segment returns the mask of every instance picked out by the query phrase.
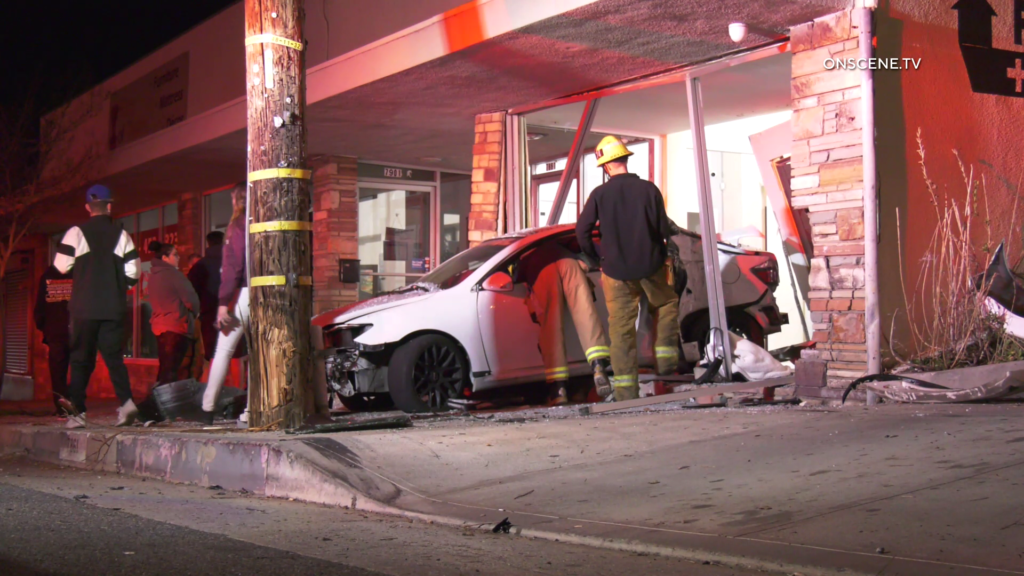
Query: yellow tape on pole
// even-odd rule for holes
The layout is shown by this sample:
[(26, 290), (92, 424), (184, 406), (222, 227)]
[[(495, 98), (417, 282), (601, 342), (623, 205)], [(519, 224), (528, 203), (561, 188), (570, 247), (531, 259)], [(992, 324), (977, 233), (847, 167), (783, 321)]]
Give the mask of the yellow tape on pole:
[(279, 178), (311, 179), (312, 171), (310, 170), (287, 168), (271, 168), (248, 173), (248, 181), (251, 182), (268, 179)]
[[(254, 277), (250, 279), (250, 287), (271, 286), (282, 286), (287, 285), (287, 277), (282, 275), (280, 276), (266, 276)], [(312, 286), (312, 278), (308, 276), (300, 276), (298, 279), (298, 286)]]
[(265, 232), (278, 231), (312, 231), (312, 223), (300, 221), (267, 221), (269, 222), (255, 223), (250, 225), (249, 230), (253, 234)]
[(301, 42), (270, 34), (260, 34), (245, 38), (245, 44), (246, 46), (255, 44), (268, 43), (280, 45), (295, 49), (299, 51), (304, 50), (304, 44)]

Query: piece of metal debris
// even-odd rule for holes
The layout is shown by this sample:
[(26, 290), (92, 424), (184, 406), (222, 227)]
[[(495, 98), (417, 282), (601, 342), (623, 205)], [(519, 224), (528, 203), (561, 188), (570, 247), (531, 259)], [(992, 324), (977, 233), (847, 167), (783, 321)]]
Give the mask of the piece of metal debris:
[(298, 435), (350, 431), (373, 430), (412, 427), (412, 418), (405, 414), (391, 416), (373, 417), (351, 417), (334, 421), (328, 424), (320, 424), (302, 427), (293, 431), (287, 431), (288, 434), (294, 434)]
[(954, 388), (902, 374), (897, 375), (883, 374), (869, 375), (856, 380), (849, 385), (843, 396), (843, 402), (856, 387), (862, 384), (870, 390), (884, 397), (897, 402), (912, 403), (954, 403), (993, 400), (1013, 394), (1024, 388), (1024, 370), (1008, 370), (996, 379), (982, 384), (964, 388)]
[(535, 490), (531, 490), (529, 491), (514, 498), (515, 499), (519, 499), (528, 496), (533, 493), (535, 492)]

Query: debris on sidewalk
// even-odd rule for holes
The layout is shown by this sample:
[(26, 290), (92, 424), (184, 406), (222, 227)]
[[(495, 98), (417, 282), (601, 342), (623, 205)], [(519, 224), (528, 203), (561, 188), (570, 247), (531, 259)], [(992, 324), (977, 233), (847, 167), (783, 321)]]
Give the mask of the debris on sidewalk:
[(507, 517), (493, 527), (492, 532), (496, 534), (499, 533), (503, 533), (508, 534), (513, 526), (508, 517)]
[(703, 397), (712, 397), (723, 393), (766, 388), (773, 388), (793, 384), (795, 378), (791, 375), (782, 377), (751, 382), (734, 383), (700, 387), (695, 390), (625, 401), (606, 404), (590, 405), (581, 407), (579, 413), (584, 416), (664, 403), (686, 401)]
[(400, 428), (405, 428), (413, 426), (412, 420), (406, 413), (387, 416), (373, 417), (366, 417), (354, 416), (335, 421), (331, 423), (306, 426), (293, 431), (289, 430), (287, 434), (299, 435), (351, 431), (374, 430)]
[(1004, 398), (1024, 392), (1024, 369), (1002, 369), (999, 376), (989, 376), (988, 381), (982, 384), (962, 386), (948, 386), (932, 381), (937, 376), (944, 376), (955, 381), (973, 384), (979, 380), (970, 376), (977, 375), (981, 367), (991, 374), (992, 365), (945, 371), (929, 375), (889, 374), (868, 375), (852, 382), (845, 391), (842, 399), (844, 403), (849, 394), (860, 385), (890, 400), (907, 403), (953, 403), (995, 400)]

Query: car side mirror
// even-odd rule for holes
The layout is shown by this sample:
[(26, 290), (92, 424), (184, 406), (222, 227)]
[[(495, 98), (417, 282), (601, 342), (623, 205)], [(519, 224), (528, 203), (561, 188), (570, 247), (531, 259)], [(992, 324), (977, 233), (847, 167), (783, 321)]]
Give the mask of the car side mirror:
[(505, 272), (500, 271), (491, 275), (484, 280), (481, 286), (484, 290), (495, 292), (509, 292), (513, 290), (513, 284), (511, 276)]

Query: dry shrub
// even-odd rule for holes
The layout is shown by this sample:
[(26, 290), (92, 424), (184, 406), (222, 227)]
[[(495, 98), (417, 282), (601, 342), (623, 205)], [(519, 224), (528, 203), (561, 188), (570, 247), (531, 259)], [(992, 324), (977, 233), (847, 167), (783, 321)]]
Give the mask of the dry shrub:
[[(902, 257), (903, 249), (902, 235), (898, 226), (901, 278), (904, 300), (909, 318), (912, 352), (906, 360), (892, 350), (894, 356), (909, 366), (925, 370), (944, 370), (1024, 359), (1024, 342), (1006, 333), (1003, 320), (989, 311), (986, 302), (989, 284), (979, 284), (979, 276), (985, 269), (994, 248), (985, 177), (976, 178), (973, 167), (965, 167), (958, 153), (953, 151), (963, 177), (966, 194), (962, 203), (940, 192), (929, 176), (925, 162), (925, 151), (919, 128), (917, 138), (921, 169), (937, 219), (937, 223), (921, 262), (921, 270), (913, 293), (908, 292), (904, 277)], [(1017, 207), (1016, 193), (1011, 227), (1005, 240), (1010, 246)], [(983, 207), (985, 213), (983, 219), (979, 211)]]

